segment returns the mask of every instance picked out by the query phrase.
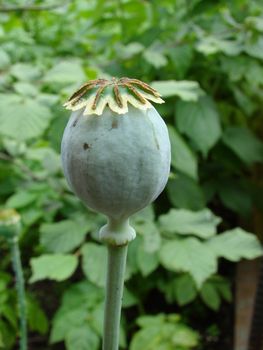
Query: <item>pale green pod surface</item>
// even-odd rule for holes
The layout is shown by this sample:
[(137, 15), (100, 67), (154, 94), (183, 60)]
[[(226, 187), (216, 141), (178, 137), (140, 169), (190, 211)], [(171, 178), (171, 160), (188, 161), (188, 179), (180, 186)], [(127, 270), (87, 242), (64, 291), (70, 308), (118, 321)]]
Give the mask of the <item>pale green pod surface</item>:
[(64, 172), (72, 191), (89, 207), (114, 219), (127, 218), (132, 214), (148, 205), (161, 193), (167, 181), (170, 168), (170, 144), (166, 125), (154, 107), (144, 110), (137, 109), (131, 106), (126, 114), (119, 116), (108, 108), (101, 116), (93, 115), (84, 115), (82, 111), (73, 112), (64, 133), (62, 144), (62, 160)]

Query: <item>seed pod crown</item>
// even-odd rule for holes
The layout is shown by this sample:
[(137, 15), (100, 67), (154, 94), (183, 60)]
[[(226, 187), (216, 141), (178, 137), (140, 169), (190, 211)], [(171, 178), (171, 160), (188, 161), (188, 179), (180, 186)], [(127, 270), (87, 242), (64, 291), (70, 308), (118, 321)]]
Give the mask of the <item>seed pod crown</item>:
[(139, 109), (145, 110), (153, 105), (148, 101), (151, 101), (157, 103), (161, 103), (165, 102), (161, 98), (159, 92), (140, 80), (125, 77), (118, 79), (113, 77), (111, 80), (103, 79), (90, 80), (90, 81), (82, 85), (69, 99), (64, 105), (68, 109), (74, 111), (84, 109), (84, 115), (89, 115), (93, 114), (98, 115), (102, 114), (106, 106), (107, 106), (114, 112), (118, 114), (124, 114), (128, 112), (128, 103)]

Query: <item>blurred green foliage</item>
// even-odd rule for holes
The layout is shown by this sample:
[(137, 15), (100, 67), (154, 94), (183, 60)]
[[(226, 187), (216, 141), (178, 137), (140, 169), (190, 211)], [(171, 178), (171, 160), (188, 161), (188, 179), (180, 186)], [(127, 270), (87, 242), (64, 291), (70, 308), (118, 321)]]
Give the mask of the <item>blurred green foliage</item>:
[[(243, 258), (252, 259), (262, 254), (262, 248), (255, 235), (244, 230), (257, 231), (254, 220), (263, 210), (262, 164), (263, 160), (262, 128), (263, 76), (263, 11), (261, 1), (155, 0), (110, 0), (72, 1), (54, 9), (46, 10), (27, 8), (25, 1), (0, 2), (0, 205), (5, 208), (14, 208), (21, 214), (23, 226), (21, 244), (28, 294), (28, 315), (30, 331), (29, 349), (59, 349), (63, 341), (67, 350), (96, 350), (100, 348), (102, 327), (105, 262), (105, 248), (98, 243), (97, 231), (106, 219), (88, 210), (71, 193), (62, 174), (59, 155), (62, 133), (69, 115), (61, 106), (68, 96), (86, 80), (99, 77), (124, 76), (134, 77), (150, 83), (162, 93), (167, 103), (157, 108), (168, 124), (172, 146), (172, 166), (170, 179), (166, 190), (153, 206), (135, 215), (132, 221), (139, 237), (130, 244), (127, 268), (121, 343), (123, 349), (171, 350), (209, 349), (205, 339), (190, 328), (193, 314), (184, 313), (185, 305), (192, 303), (203, 304), (216, 312), (223, 301), (231, 302), (231, 284), (225, 276), (218, 274), (218, 264), (220, 257), (235, 262)], [(18, 337), (17, 319), (8, 245), (0, 236), (0, 347), (13, 350)], [(53, 1), (34, 1), (36, 7), (57, 4)], [(2, 11), (9, 6), (21, 6), (19, 11)], [(158, 307), (155, 299), (162, 295), (162, 301)], [(174, 310), (185, 315), (182, 319)], [(235, 228), (242, 223), (244, 228)]]

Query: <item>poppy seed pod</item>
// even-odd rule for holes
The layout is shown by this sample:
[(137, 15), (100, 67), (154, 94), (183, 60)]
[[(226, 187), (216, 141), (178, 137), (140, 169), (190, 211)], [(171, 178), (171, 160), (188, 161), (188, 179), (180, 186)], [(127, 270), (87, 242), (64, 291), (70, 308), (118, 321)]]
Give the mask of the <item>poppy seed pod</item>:
[(158, 92), (147, 85), (135, 79), (122, 78), (109, 80), (101, 79), (91, 81), (82, 86), (69, 100), (64, 106), (73, 111), (64, 133), (62, 143), (62, 162), (65, 176), (73, 192), (90, 208), (104, 214), (108, 217), (108, 224), (102, 228), (100, 234), (102, 239), (112, 244), (121, 245), (126, 243), (135, 237), (135, 233), (128, 223), (129, 217), (152, 202), (161, 192), (166, 184), (170, 168), (170, 144), (167, 128), (163, 120), (148, 100), (159, 103), (163, 102)]

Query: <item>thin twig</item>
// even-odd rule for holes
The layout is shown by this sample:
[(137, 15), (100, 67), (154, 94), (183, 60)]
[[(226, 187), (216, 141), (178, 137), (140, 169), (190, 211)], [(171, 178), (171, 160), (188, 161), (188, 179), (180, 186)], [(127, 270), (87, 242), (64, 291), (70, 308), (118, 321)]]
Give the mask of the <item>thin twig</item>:
[(69, 4), (73, 0), (67, 0), (69, 1), (61, 2), (56, 4), (50, 5), (45, 5), (41, 6), (33, 5), (15, 6), (4, 6), (0, 7), (0, 12), (5, 12), (30, 11), (48, 11), (61, 7), (63, 7)]

